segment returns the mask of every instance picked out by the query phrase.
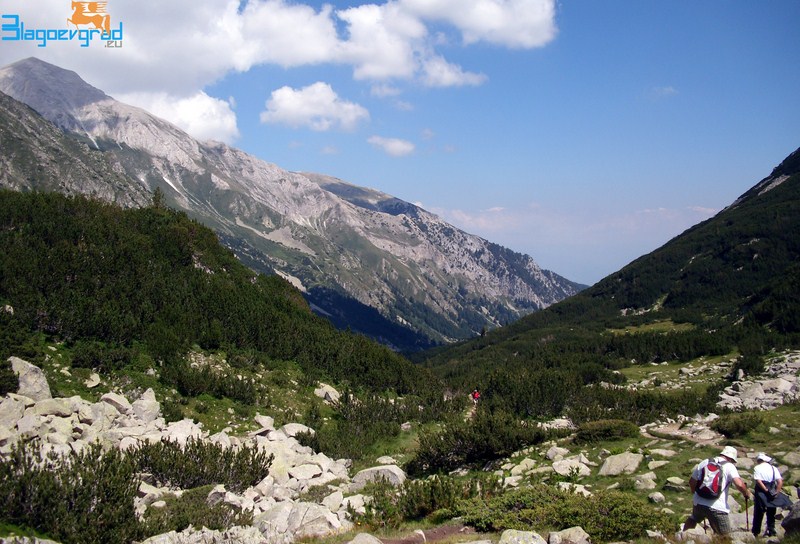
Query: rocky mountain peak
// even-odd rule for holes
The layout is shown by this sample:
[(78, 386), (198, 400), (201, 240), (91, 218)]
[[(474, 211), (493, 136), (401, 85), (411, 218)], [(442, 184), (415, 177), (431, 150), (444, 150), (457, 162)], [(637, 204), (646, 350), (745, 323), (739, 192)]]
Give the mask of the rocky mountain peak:
[[(117, 101), (83, 81), (77, 74), (35, 59), (27, 59), (0, 69), (0, 91), (27, 105), (67, 133), (91, 140), (93, 147), (104, 152), (115, 170), (128, 178), (127, 190), (138, 195), (161, 188), (168, 203), (215, 229), (226, 244), (247, 264), (258, 271), (279, 274), (301, 289), (315, 308), (339, 325), (376, 337), (402, 350), (474, 336), (483, 328), (501, 325), (574, 294), (583, 287), (539, 267), (533, 259), (464, 232), (409, 202), (325, 175), (291, 172), (219, 142), (199, 142), (177, 127), (141, 109)], [(45, 187), (58, 186), (62, 192), (105, 194), (74, 178), (68, 182), (33, 181)], [(48, 145), (31, 143), (38, 155), (47, 154)], [(125, 188), (117, 182), (114, 194), (119, 201)]]

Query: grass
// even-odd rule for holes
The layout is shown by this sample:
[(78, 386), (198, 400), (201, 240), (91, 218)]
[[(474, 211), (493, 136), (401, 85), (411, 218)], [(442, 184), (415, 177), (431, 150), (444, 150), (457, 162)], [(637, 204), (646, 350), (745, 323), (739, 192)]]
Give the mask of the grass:
[(690, 385), (699, 383), (704, 384), (725, 375), (728, 371), (727, 367), (713, 372), (707, 371), (693, 377), (687, 377), (679, 372), (684, 368), (696, 371), (704, 366), (709, 367), (716, 366), (723, 362), (730, 361), (736, 357), (736, 352), (722, 356), (708, 357), (702, 357), (686, 363), (676, 361), (653, 365), (648, 364), (630, 366), (619, 370), (627, 379), (629, 383), (638, 383), (648, 379), (657, 380), (662, 383), (679, 381), (683, 384)]
[(640, 325), (631, 325), (627, 326), (623, 329), (609, 329), (608, 332), (616, 335), (660, 332), (665, 333), (676, 332), (680, 332), (692, 330), (696, 328), (693, 324), (687, 323), (676, 324), (671, 319), (666, 319)]

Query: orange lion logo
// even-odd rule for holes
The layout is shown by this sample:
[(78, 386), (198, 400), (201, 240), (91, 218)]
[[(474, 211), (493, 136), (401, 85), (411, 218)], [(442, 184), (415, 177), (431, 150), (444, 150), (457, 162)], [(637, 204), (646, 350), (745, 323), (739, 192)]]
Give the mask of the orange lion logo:
[(81, 25), (92, 25), (95, 29), (100, 30), (106, 33), (110, 33), (110, 16), (106, 10), (107, 2), (94, 2), (72, 1), (71, 3), (73, 12), (71, 18), (67, 19), (68, 23), (74, 24), (77, 28)]

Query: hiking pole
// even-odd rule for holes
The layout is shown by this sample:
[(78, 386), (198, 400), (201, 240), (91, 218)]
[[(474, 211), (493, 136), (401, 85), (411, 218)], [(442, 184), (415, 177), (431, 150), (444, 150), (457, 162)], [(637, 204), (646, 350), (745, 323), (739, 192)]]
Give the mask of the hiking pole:
[(746, 515), (746, 528), (748, 532), (750, 532), (749, 515), (749, 497), (745, 495)]

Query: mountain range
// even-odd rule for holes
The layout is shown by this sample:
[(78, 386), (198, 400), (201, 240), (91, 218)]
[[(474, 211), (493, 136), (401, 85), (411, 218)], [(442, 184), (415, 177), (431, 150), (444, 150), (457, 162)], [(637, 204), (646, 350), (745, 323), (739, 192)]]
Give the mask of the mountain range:
[[(800, 192), (800, 149), (796, 150), (761, 180), (715, 216), (696, 225), (649, 254), (644, 255), (576, 295), (478, 338), (449, 347), (440, 347), (413, 357), (464, 387), (504, 380), (503, 387), (534, 391), (537, 386), (525, 380), (538, 380), (542, 373), (562, 371), (570, 365), (580, 370), (584, 382), (619, 379), (619, 375), (608, 371), (636, 364), (689, 361), (695, 358), (728, 355), (762, 358), (772, 351), (800, 344)], [(562, 385), (558, 401), (565, 396)]]
[(0, 134), (2, 145), (0, 185), (20, 190), (49, 190), (90, 195), (131, 208), (146, 205), (158, 188), (168, 204), (211, 227), (240, 260), (257, 271), (281, 275), (303, 292), (313, 309), (339, 325), (370, 335), (399, 350), (410, 351), (466, 338), (517, 319), (577, 293), (585, 287), (539, 267), (533, 259), (456, 228), (418, 206), (383, 193), (320, 174), (290, 172), (220, 142), (199, 142), (177, 127), (138, 108), (117, 101), (83, 81), (79, 75), (31, 57), (0, 69), (0, 91), (13, 99), (2, 98)]

